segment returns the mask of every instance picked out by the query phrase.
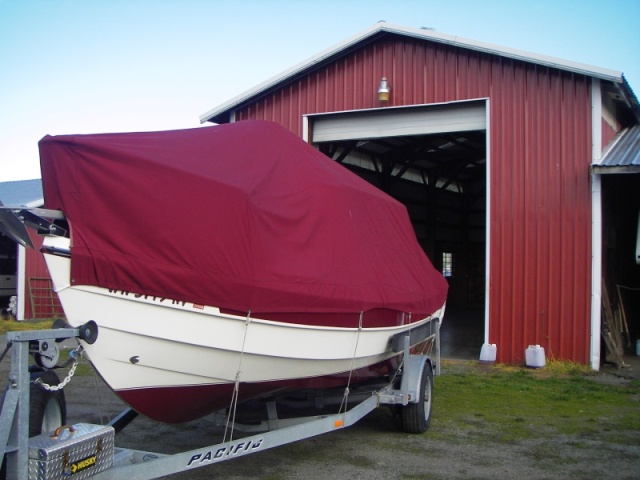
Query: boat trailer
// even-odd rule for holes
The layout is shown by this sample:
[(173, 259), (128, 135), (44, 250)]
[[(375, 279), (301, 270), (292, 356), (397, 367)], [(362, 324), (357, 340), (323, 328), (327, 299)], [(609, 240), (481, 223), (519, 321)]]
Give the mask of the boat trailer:
[[(359, 403), (339, 413), (290, 418), (278, 418), (275, 403), (266, 403), (268, 419), (258, 425), (235, 425), (235, 430), (253, 434), (248, 436), (175, 454), (165, 454), (114, 447), (114, 436), (138, 415), (128, 408), (106, 425), (77, 424), (63, 426), (30, 438), (29, 433), (30, 385), (29, 352), (43, 355), (55, 348), (55, 342), (75, 337), (92, 344), (98, 336), (97, 326), (92, 321), (78, 328), (55, 328), (47, 330), (8, 332), (6, 352), (11, 347), (11, 368), (3, 401), (0, 405), (0, 478), (39, 480), (70, 478), (74, 480), (89, 478), (98, 480), (117, 479), (139, 480), (156, 478), (218, 463), (352, 426), (366, 415), (382, 405), (396, 406), (401, 408), (405, 432), (422, 433), (429, 427), (432, 406), (433, 370), (439, 376), (440, 320), (435, 318), (426, 325), (392, 337), (391, 346), (394, 351), (403, 352), (400, 379), (376, 390), (358, 394), (354, 388)], [(432, 339), (435, 359), (423, 354), (412, 354), (410, 346), (417, 339)], [(221, 426), (228, 421), (228, 414), (214, 414), (214, 422)]]

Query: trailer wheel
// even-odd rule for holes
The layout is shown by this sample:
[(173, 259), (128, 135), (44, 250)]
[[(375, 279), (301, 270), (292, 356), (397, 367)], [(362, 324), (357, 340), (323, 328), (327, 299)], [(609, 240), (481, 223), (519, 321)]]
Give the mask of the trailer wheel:
[(427, 360), (424, 365), (421, 377), (419, 391), (418, 403), (410, 403), (402, 408), (402, 421), (404, 431), (408, 433), (423, 433), (427, 431), (430, 425), (431, 418), (433, 387), (433, 373), (431, 365)]
[(31, 373), (30, 393), (29, 434), (30, 437), (38, 435), (45, 432), (53, 431), (66, 423), (66, 400), (63, 390), (53, 391), (46, 390), (41, 384), (33, 382), (39, 377), (43, 383), (50, 385), (58, 385), (60, 382), (59, 377), (51, 370), (46, 370), (39, 372)]

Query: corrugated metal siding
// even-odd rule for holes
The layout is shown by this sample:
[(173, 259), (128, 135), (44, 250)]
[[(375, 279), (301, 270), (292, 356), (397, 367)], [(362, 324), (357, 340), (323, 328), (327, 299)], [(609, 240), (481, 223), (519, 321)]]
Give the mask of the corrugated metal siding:
[(386, 37), (337, 60), (236, 112), (236, 120), (258, 118), (277, 122), (302, 136), (302, 116), (306, 114), (380, 107), (375, 94), (381, 77), (386, 75), (391, 89), (390, 106), (436, 103), (490, 97), (491, 174), (490, 321), (489, 342), (498, 344), (498, 360), (502, 362), (522, 362), (527, 344), (541, 344), (549, 356), (587, 362), (589, 355), (591, 241), (590, 195), (591, 129), (590, 79), (585, 76), (474, 51), (402, 37)]
[(35, 179), (33, 180), (24, 180), (18, 181), (0, 182), (0, 199), (4, 205), (13, 206), (32, 206), (32, 204), (42, 202), (43, 200), (42, 184), (40, 179)]
[(491, 97), (492, 112), (491, 185), (492, 220), (490, 326), (490, 339), (499, 345), (499, 360), (521, 362), (527, 344), (543, 345), (549, 356), (587, 362), (589, 351), (590, 309), (590, 179), (587, 166), (590, 158), (590, 117), (589, 86), (587, 79), (558, 72), (539, 72), (532, 68), (506, 67), (501, 77), (502, 84)]
[(606, 173), (608, 169), (613, 170), (621, 168), (625, 168), (630, 172), (635, 172), (640, 171), (640, 125), (635, 125), (623, 131), (619, 139), (605, 155), (598, 166), (601, 167), (598, 173)]

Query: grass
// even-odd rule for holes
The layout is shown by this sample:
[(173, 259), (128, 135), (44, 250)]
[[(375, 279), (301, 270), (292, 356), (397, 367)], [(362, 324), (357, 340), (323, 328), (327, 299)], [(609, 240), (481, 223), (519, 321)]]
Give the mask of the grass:
[(53, 320), (34, 321), (24, 321), (18, 322), (14, 320), (0, 320), (0, 334), (5, 334), (10, 331), (40, 330), (41, 329), (50, 329), (53, 323)]
[(431, 434), (448, 438), (456, 437), (465, 442), (482, 442), (490, 439), (499, 442), (511, 442), (523, 439), (541, 438), (551, 435), (569, 435), (587, 438), (594, 435), (614, 438), (625, 432), (633, 434), (626, 440), (640, 445), (640, 436), (632, 433), (640, 430), (640, 381), (619, 382), (615, 384), (606, 384), (596, 381), (598, 374), (592, 372), (585, 366), (568, 362), (550, 362), (547, 367), (537, 370), (516, 366), (481, 366), (463, 371), (443, 374), (435, 380), (434, 407)]

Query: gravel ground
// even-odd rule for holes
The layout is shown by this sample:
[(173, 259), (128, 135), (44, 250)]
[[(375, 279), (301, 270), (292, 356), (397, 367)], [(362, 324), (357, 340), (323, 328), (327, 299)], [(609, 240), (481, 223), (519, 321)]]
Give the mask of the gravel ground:
[[(454, 440), (443, 440), (431, 430), (422, 436), (403, 433), (389, 410), (381, 408), (375, 411), (352, 427), (211, 466), (165, 477), (172, 479), (222, 479), (237, 480), (278, 479), (286, 480), (303, 479), (403, 480), (414, 479), (503, 479), (520, 478), (543, 479), (640, 479), (640, 432), (627, 432), (615, 443), (601, 441), (596, 438), (561, 436), (504, 444), (484, 437), (482, 431), (473, 431), (473, 427), (460, 431)], [(116, 437), (116, 446), (165, 453), (174, 453), (215, 444), (222, 440), (222, 430), (206, 420), (177, 426), (159, 424), (144, 418), (138, 418)], [(68, 423), (105, 423), (125, 407), (95, 374), (74, 377), (65, 389), (68, 407)], [(618, 375), (603, 373), (597, 377), (601, 382), (618, 383), (629, 380)], [(465, 367), (465, 362), (456, 362), (450, 365), (444, 364), (442, 374)], [(447, 406), (438, 404), (436, 379), (433, 416), (437, 417), (439, 409)], [(5, 379), (9, 364), (6, 358), (0, 365), (1, 378)]]

